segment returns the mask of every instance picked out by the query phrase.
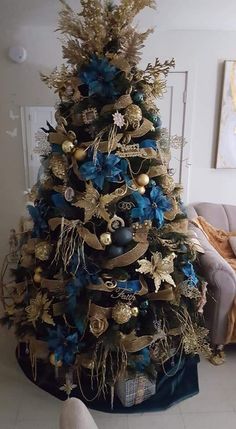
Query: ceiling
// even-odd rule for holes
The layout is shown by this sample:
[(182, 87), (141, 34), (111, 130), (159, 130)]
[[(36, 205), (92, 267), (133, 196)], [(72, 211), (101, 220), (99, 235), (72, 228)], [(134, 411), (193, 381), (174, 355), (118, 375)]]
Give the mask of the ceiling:
[[(138, 21), (146, 26), (151, 26), (156, 25), (160, 30), (173, 29), (194, 29), (227, 30), (236, 30), (236, 0), (227, 0), (224, 2), (221, 0), (158, 0), (158, 13), (153, 13), (153, 11), (146, 10)], [(57, 22), (57, 14), (60, 7), (60, 0), (0, 0), (1, 9), (0, 12), (0, 22), (3, 27), (16, 27), (24, 25), (43, 26), (52, 26), (56, 28)], [(68, 2), (73, 8), (78, 8), (80, 3), (79, 0), (68, 0)]]

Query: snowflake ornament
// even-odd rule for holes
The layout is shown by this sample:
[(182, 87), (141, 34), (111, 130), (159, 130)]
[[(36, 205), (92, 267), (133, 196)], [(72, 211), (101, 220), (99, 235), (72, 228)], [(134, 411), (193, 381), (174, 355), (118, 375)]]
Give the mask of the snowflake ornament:
[(122, 128), (125, 124), (125, 120), (123, 115), (117, 111), (112, 115), (113, 117), (113, 121), (116, 126), (120, 128)]
[(39, 130), (35, 133), (35, 137), (36, 145), (34, 149), (34, 153), (36, 153), (42, 156), (48, 156), (52, 151), (52, 149), (50, 144), (48, 141), (48, 136), (43, 130)]

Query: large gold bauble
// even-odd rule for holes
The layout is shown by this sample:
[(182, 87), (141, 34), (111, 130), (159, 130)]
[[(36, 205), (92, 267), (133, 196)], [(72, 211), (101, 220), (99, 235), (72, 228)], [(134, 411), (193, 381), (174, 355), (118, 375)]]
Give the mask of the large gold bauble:
[(46, 261), (49, 259), (52, 248), (51, 244), (46, 241), (41, 241), (35, 245), (35, 257), (40, 260), (42, 261)]
[(63, 364), (61, 360), (57, 360), (55, 359), (55, 355), (54, 353), (50, 355), (49, 360), (52, 365), (57, 367), (58, 368), (62, 367)]
[(141, 186), (146, 186), (148, 185), (150, 180), (148, 175), (143, 173), (143, 174), (138, 175), (135, 179), (135, 180), (138, 185), (138, 186), (143, 187)]
[(74, 142), (72, 142), (69, 140), (65, 140), (62, 144), (62, 148), (63, 152), (69, 154), (67, 153), (71, 153), (74, 149), (75, 147), (73, 143)]
[(127, 323), (130, 319), (132, 315), (132, 311), (129, 305), (125, 303), (121, 302), (119, 302), (113, 307), (112, 312), (112, 317), (115, 321), (116, 323), (121, 324)]
[(61, 155), (57, 154), (55, 154), (50, 158), (49, 163), (49, 168), (51, 169), (54, 176), (62, 180), (63, 180), (66, 178), (67, 174), (67, 163), (65, 159), (66, 158)]
[(107, 246), (111, 244), (112, 242), (111, 233), (109, 232), (104, 232), (106, 233), (102, 233), (100, 236), (100, 241), (102, 245)]
[(77, 161), (82, 161), (86, 158), (87, 154), (87, 151), (83, 148), (77, 148), (73, 154), (73, 156), (76, 160)]
[(41, 273), (35, 273), (33, 277), (34, 282), (37, 283), (41, 283), (42, 279)]
[(142, 119), (142, 111), (140, 107), (136, 105), (132, 104), (128, 106), (125, 111), (125, 117), (130, 125), (134, 128), (138, 127)]
[(139, 313), (139, 311), (138, 307), (133, 307), (132, 309), (131, 307), (131, 312), (133, 317), (137, 317)]

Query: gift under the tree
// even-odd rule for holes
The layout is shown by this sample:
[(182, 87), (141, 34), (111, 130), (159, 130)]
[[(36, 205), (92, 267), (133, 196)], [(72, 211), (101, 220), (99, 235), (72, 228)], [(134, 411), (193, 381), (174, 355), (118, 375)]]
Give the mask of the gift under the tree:
[(156, 393), (156, 380), (150, 380), (146, 375), (141, 373), (137, 373), (134, 377), (127, 376), (117, 382), (115, 390), (117, 395), (121, 402), (124, 407), (130, 407), (142, 403)]

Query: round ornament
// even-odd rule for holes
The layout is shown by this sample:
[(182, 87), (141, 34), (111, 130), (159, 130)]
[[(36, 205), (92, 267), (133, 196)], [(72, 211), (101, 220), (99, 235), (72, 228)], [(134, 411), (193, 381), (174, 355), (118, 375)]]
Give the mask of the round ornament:
[(67, 172), (67, 164), (63, 156), (62, 156), (58, 154), (54, 154), (51, 158), (50, 156), (49, 165), (49, 167), (54, 175), (56, 177), (62, 180), (63, 180), (66, 178)]
[(146, 186), (148, 185), (150, 180), (148, 175), (146, 174), (142, 174), (138, 175), (135, 179), (136, 183), (141, 187)]
[(73, 154), (73, 155), (77, 162), (78, 161), (82, 161), (86, 158), (87, 154), (87, 151), (83, 148), (77, 148)]
[(132, 104), (128, 106), (125, 111), (125, 117), (131, 126), (134, 128), (138, 127), (142, 119), (142, 111), (140, 107), (134, 104)]
[(132, 311), (129, 305), (125, 303), (121, 302), (119, 302), (113, 307), (112, 312), (112, 317), (115, 321), (115, 322), (119, 324), (123, 324), (128, 322), (132, 316)]
[(109, 232), (110, 231), (112, 232), (120, 228), (125, 226), (125, 223), (123, 219), (115, 215), (109, 220), (108, 225)]
[(141, 195), (145, 194), (146, 190), (144, 186), (140, 186), (142, 187), (138, 187), (137, 191), (138, 189), (138, 191)]
[(54, 353), (50, 355), (49, 360), (52, 365), (57, 367), (58, 368), (62, 367), (63, 364), (61, 360), (56, 360), (55, 355)]
[(49, 259), (52, 248), (51, 244), (46, 241), (42, 241), (35, 245), (35, 257), (40, 260), (42, 261), (46, 261)]
[(135, 91), (132, 95), (132, 98), (135, 103), (142, 103), (144, 100), (144, 95), (143, 93), (139, 91)]
[(108, 258), (115, 258), (122, 255), (124, 252), (124, 248), (119, 246), (111, 245), (108, 250)]
[(71, 202), (73, 199), (75, 195), (75, 192), (73, 188), (69, 187), (67, 187), (64, 193), (64, 198), (65, 196), (66, 201)]
[(43, 271), (41, 267), (36, 267), (35, 269), (35, 273), (40, 274), (38, 273), (42, 273), (42, 271)]
[(62, 148), (63, 152), (69, 154), (67, 153), (71, 153), (74, 149), (75, 147), (73, 143), (74, 142), (72, 142), (69, 140), (65, 140), (62, 144)]
[(110, 232), (104, 232), (106, 233), (102, 233), (100, 236), (100, 241), (102, 245), (106, 246), (111, 245), (112, 241), (111, 234)]
[(124, 246), (131, 242), (133, 238), (133, 233), (131, 228), (125, 227), (121, 227), (112, 233), (112, 242), (116, 245), (120, 246)]
[(35, 273), (33, 277), (34, 282), (37, 283), (41, 283), (42, 279), (41, 273)]
[(139, 311), (138, 307), (135, 307), (131, 308), (131, 313), (133, 317), (137, 317), (139, 313)]

